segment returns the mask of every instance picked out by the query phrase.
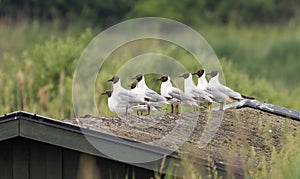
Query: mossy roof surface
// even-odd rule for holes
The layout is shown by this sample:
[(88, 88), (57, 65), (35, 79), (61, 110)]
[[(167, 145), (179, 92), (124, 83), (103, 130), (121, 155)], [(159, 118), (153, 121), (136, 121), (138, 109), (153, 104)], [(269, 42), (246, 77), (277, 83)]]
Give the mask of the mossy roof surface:
[[(70, 123), (85, 128), (144, 143), (170, 149), (174, 149), (178, 148), (179, 152), (187, 153), (198, 158), (205, 159), (209, 156), (214, 160), (221, 163), (225, 162), (229, 160), (233, 162), (240, 157), (248, 156), (247, 152), (250, 147), (253, 147), (257, 153), (265, 155), (267, 159), (270, 157), (273, 146), (277, 149), (281, 148), (280, 143), (282, 132), (286, 130), (294, 135), (296, 135), (300, 122), (291, 119), (248, 107), (236, 109), (228, 109), (224, 111), (213, 111), (210, 115), (206, 112), (186, 112), (179, 115), (170, 114), (160, 115), (138, 116), (129, 116), (125, 119), (114, 117), (98, 117), (86, 116), (74, 119), (65, 119), (64, 122)], [(200, 146), (200, 140), (204, 141), (208, 138), (206, 145)]]

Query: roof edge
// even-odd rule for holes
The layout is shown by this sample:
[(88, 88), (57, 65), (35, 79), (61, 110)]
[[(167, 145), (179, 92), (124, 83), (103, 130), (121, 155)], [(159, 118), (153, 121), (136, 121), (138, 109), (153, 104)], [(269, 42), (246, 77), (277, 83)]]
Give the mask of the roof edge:
[[(123, 142), (114, 138), (120, 139), (120, 137), (113, 136), (108, 134), (83, 128), (70, 124), (62, 122), (62, 121), (46, 117), (33, 113), (22, 111), (16, 111), (11, 113), (0, 116), (0, 123), (6, 123), (8, 124), (12, 122), (17, 122), (18, 126), (16, 130), (18, 130), (15, 136), (10, 138), (17, 137), (23, 137), (28, 138), (22, 135), (22, 131), (20, 130), (22, 127), (22, 123), (19, 121), (23, 120), (40, 124), (57, 128), (66, 130), (71, 132), (75, 132), (79, 134), (83, 135), (82, 129), (85, 134), (91, 135), (93, 137), (97, 137), (102, 140), (107, 140), (111, 142), (115, 142), (117, 146), (118, 145), (126, 146), (140, 150), (158, 155), (164, 156), (168, 158), (168, 160), (179, 160), (180, 158), (178, 153), (167, 149), (155, 146), (150, 145), (124, 138)], [(233, 165), (216, 162), (216, 167), (218, 170), (225, 171), (228, 166), (234, 167)], [(205, 167), (209, 166), (207, 161), (202, 159), (196, 159), (195, 162), (196, 165), (200, 165)], [(234, 174), (239, 176), (244, 175), (239, 173)], [(47, 143), (47, 141), (43, 141)], [(134, 164), (128, 163), (134, 165)]]
[(290, 118), (294, 120), (300, 121), (300, 112), (295, 110), (290, 109), (283, 107), (267, 103), (256, 100), (248, 99), (244, 99), (246, 100), (241, 100), (241, 101), (226, 105), (225, 106), (224, 108), (226, 109), (237, 108), (241, 108), (248, 107), (266, 112), (284, 117)]

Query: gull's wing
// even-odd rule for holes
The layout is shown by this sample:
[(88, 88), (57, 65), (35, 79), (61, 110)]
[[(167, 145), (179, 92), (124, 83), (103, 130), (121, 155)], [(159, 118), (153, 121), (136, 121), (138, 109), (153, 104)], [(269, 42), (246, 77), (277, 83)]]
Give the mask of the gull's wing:
[(137, 94), (130, 91), (122, 91), (117, 94), (120, 99), (127, 102), (128, 103), (144, 103), (146, 102), (142, 99), (138, 98), (138, 95)]
[(147, 89), (145, 92), (146, 98), (148, 98), (150, 102), (159, 102), (166, 101), (166, 99), (154, 91), (150, 89)]
[(212, 102), (212, 95), (208, 93), (197, 88), (193, 90), (192, 89), (191, 94), (193, 98), (194, 99), (198, 101), (203, 101), (203, 102), (207, 101), (208, 102)]
[(212, 97), (210, 97), (214, 100), (212, 101), (219, 102), (225, 102), (227, 98), (227, 95), (224, 93), (218, 90), (210, 85), (211, 86), (209, 86), (205, 89), (205, 93), (206, 92), (212, 95)]
[(216, 89), (220, 91), (225, 94), (231, 98), (236, 99), (243, 99), (243, 98), (240, 93), (237, 92), (233, 90), (226, 86), (220, 84), (216, 86)]
[(194, 101), (194, 99), (190, 96), (186, 95), (183, 91), (177, 88), (173, 87), (172, 88), (171, 92), (169, 92), (169, 95), (178, 100), (183, 101), (187, 100)]

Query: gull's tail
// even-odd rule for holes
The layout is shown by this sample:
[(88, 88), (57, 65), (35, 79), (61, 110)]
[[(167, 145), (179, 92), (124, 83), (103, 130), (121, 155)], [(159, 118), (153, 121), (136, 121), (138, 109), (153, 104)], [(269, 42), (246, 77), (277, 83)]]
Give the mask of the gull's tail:
[(256, 98), (253, 97), (246, 96), (244, 95), (240, 95), (245, 99), (252, 99), (252, 100)]

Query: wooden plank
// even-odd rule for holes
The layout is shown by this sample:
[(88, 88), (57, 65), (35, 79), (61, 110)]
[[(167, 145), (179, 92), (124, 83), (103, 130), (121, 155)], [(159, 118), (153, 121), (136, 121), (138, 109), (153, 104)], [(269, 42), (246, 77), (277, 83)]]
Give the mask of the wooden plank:
[(51, 145), (47, 145), (46, 158), (46, 166), (47, 179), (62, 179), (62, 148), (60, 147), (55, 146)]
[(27, 140), (23, 138), (17, 138), (12, 141), (14, 141), (13, 146), (13, 179), (28, 179), (29, 177), (29, 145), (28, 140)]
[(41, 143), (34, 141), (30, 141), (30, 167), (29, 165), (30, 171), (30, 178), (33, 179), (37, 179), (46, 178), (46, 157), (45, 150), (46, 152), (45, 146)]
[(103, 158), (99, 158), (98, 156), (97, 161), (97, 165), (100, 175), (101, 178), (126, 178), (126, 164)]
[(45, 178), (46, 179), (60, 179), (62, 176), (62, 161), (61, 150), (63, 150), (59, 147), (43, 143), (34, 141), (30, 141), (30, 178), (35, 179)]
[(10, 121), (2, 123), (0, 123), (0, 141), (8, 139), (15, 137), (19, 135), (19, 121), (17, 120), (13, 120), (15, 121)]
[(78, 178), (108, 178), (106, 177), (100, 177), (100, 172), (99, 168), (97, 164), (97, 158), (98, 157), (83, 153), (80, 153), (78, 164)]
[(0, 142), (0, 170), (1, 178), (4, 179), (9, 179), (13, 178), (13, 167), (12, 163), (13, 159), (13, 141), (11, 140), (8, 140)]
[(78, 174), (78, 169), (80, 153), (76, 151), (67, 149), (62, 149), (62, 178), (67, 179), (76, 179)]
[(127, 165), (126, 168), (126, 172), (125, 174), (127, 178), (154, 178), (154, 171), (145, 169), (143, 168), (133, 166), (129, 165)]

